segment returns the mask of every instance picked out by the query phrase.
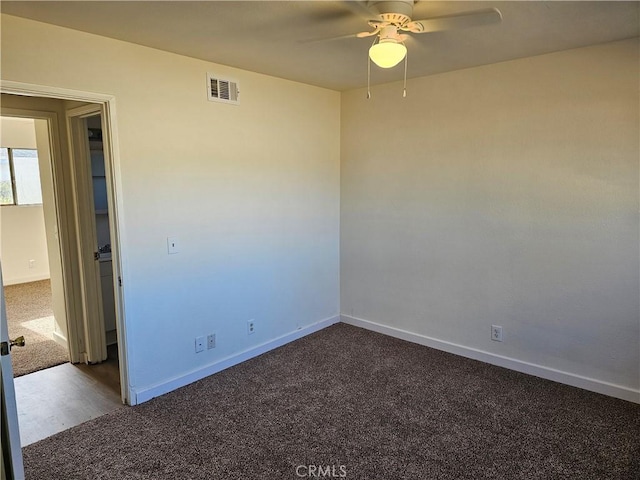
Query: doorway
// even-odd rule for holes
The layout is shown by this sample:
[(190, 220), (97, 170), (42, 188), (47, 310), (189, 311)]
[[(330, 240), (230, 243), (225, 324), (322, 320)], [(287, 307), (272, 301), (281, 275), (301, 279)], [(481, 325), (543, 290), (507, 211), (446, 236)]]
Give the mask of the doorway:
[[(47, 231), (53, 231), (56, 224), (50, 181), (50, 148), (46, 121), (29, 118), (2, 116), (0, 120), (2, 128), (0, 147), (0, 250), (3, 261), (2, 265), (9, 336), (13, 338), (24, 337), (26, 345), (15, 349), (12, 358), (14, 376), (18, 377), (69, 361), (66, 337), (58, 325), (67, 324), (64, 306), (60, 304), (60, 282), (59, 269), (54, 263), (60, 259), (59, 248), (52, 242), (48, 242)], [(49, 246), (57, 250), (49, 253)]]
[[(65, 311), (65, 320), (59, 335), (67, 341), (71, 363), (25, 376), (16, 380), (16, 395), (19, 412), (27, 410), (23, 416), (42, 431), (43, 422), (52, 425), (51, 411), (58, 408), (63, 414), (59, 423), (65, 427), (45, 433), (52, 434), (116, 408), (127, 402), (127, 384), (125, 354), (119, 349), (120, 295), (114, 279), (119, 271), (117, 264), (117, 229), (112, 229), (115, 219), (111, 207), (115, 204), (109, 154), (109, 126), (104, 103), (83, 103), (81, 107), (89, 112), (78, 115), (78, 101), (31, 97), (13, 98), (7, 102), (3, 93), (2, 114), (25, 118), (31, 117), (41, 121), (49, 128), (47, 135), (51, 141), (51, 176), (56, 224), (50, 233), (54, 236), (61, 267), (62, 304)], [(38, 421), (33, 403), (25, 404), (24, 398), (33, 398), (33, 394), (22, 395), (21, 391), (28, 380), (32, 385), (30, 390), (45, 393), (47, 418)], [(84, 144), (87, 148), (83, 155), (75, 149), (78, 143), (71, 135), (80, 135), (73, 124), (77, 118), (83, 127)], [(89, 247), (86, 238), (101, 238), (99, 247), (97, 239), (90, 258), (94, 273), (86, 267), (90, 264), (81, 256)], [(101, 332), (96, 332), (95, 318), (86, 316), (88, 309), (100, 309), (103, 318)], [(60, 385), (70, 385), (76, 387), (63, 394), (59, 407), (53, 407), (51, 394), (60, 393)], [(81, 210), (90, 197), (93, 223), (84, 222)], [(105, 144), (100, 146), (99, 155), (94, 154), (98, 130), (101, 135), (106, 123)], [(107, 205), (96, 206), (93, 190), (100, 190), (100, 199)], [(104, 345), (99, 349), (93, 348), (93, 337), (104, 339)], [(104, 315), (105, 296), (111, 301), (109, 315)], [(97, 156), (102, 160), (102, 174), (96, 174)], [(94, 176), (102, 178), (100, 187), (94, 187)], [(99, 267), (104, 264), (109, 264), (109, 276)], [(89, 172), (88, 181), (83, 180), (82, 172)], [(77, 388), (82, 382), (89, 389)], [(82, 409), (88, 415), (76, 415)], [(103, 258), (95, 258), (94, 253), (99, 253)], [(69, 372), (73, 372), (74, 378), (69, 377)], [(47, 381), (47, 375), (55, 378)]]

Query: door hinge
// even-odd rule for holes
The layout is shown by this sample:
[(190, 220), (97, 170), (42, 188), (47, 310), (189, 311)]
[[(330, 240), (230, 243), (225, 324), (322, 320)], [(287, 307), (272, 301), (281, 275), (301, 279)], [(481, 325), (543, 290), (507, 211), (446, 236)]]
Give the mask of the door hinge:
[(10, 351), (8, 342), (1, 342), (0, 347), (0, 355), (3, 356), (7, 355), (11, 352)]
[(122, 280), (121, 276), (118, 276), (118, 283), (121, 288), (122, 286)]

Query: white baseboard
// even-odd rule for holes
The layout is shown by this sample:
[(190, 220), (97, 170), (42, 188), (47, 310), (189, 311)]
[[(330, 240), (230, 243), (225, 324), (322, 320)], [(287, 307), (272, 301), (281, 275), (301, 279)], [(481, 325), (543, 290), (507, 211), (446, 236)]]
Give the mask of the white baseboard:
[(51, 279), (48, 271), (47, 273), (15, 278), (3, 278), (3, 285), (6, 286), (27, 283), (44, 280)]
[(62, 346), (66, 349), (68, 349), (68, 343), (67, 338), (63, 336), (57, 332), (54, 331), (52, 335), (55, 342)]
[(117, 336), (117, 332), (114, 328), (114, 330), (106, 331), (105, 335), (106, 339), (106, 342), (107, 346), (113, 345), (118, 343)]
[(587, 390), (636, 403), (640, 403), (640, 391), (614, 384), (531, 363), (508, 357), (503, 356), (418, 334), (347, 315), (341, 315), (341, 322), (397, 338), (487, 363)]
[(184, 386), (243, 362), (291, 342), (340, 322), (340, 316), (336, 315), (299, 329), (269, 341), (233, 355), (217, 361), (214, 363), (180, 376), (150, 387), (144, 387), (140, 389), (131, 388), (129, 394), (131, 405), (139, 404)]

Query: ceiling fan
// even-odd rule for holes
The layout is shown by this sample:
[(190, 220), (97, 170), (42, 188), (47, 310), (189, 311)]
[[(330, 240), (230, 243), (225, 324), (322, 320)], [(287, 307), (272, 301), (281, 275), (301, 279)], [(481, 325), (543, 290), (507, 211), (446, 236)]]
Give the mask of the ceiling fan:
[(368, 24), (374, 30), (361, 32), (351, 36), (361, 38), (377, 36), (369, 51), (369, 57), (377, 65), (383, 68), (392, 68), (406, 58), (407, 50), (404, 43), (410, 34), (420, 34), (497, 23), (501, 22), (502, 18), (501, 12), (496, 8), (490, 8), (465, 12), (457, 14), (434, 17), (420, 20), (412, 20), (414, 0), (369, 0), (365, 2), (347, 2), (352, 5), (357, 4), (364, 8), (369, 17), (376, 17), (368, 20)]

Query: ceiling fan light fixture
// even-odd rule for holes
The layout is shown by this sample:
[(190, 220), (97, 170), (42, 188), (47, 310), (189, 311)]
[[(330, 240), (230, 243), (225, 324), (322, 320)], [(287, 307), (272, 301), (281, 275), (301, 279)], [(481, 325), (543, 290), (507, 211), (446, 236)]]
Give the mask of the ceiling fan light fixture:
[(382, 68), (391, 68), (397, 65), (405, 58), (407, 51), (405, 45), (394, 39), (381, 39), (379, 43), (374, 44), (369, 50), (369, 57), (375, 64)]

